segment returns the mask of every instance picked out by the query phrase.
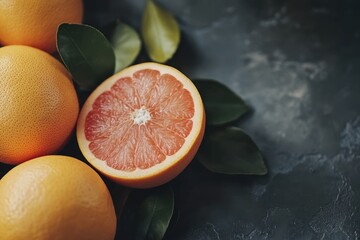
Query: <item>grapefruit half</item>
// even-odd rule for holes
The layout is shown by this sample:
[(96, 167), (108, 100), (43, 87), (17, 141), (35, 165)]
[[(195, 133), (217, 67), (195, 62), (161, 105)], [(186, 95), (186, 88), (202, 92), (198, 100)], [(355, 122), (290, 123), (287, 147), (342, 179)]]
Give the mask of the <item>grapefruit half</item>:
[(174, 68), (156, 63), (143, 63), (129, 67), (107, 79), (92, 92), (84, 104), (80, 113), (77, 125), (77, 139), (80, 148), (87, 161), (99, 171), (113, 180), (123, 185), (136, 188), (148, 188), (158, 186), (167, 182), (176, 177), (193, 159), (203, 138), (205, 126), (205, 114), (201, 96), (192, 82), (183, 74)]

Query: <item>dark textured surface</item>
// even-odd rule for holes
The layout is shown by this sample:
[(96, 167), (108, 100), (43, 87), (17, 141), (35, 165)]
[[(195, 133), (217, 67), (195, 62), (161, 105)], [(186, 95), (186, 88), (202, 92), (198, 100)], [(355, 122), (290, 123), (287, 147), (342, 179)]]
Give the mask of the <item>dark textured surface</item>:
[[(169, 64), (179, 69), (192, 78), (215, 79), (225, 84), (242, 97), (252, 108), (252, 112), (236, 124), (249, 133), (262, 151), (270, 173), (262, 177), (227, 176), (210, 173), (195, 160), (172, 184), (175, 192), (175, 214), (165, 238), (171, 240), (193, 240), (290, 239), (323, 239), (340, 240), (360, 238), (360, 58), (360, 0), (210, 0), (158, 0), (157, 2), (172, 12), (181, 24), (182, 38), (180, 48)], [(86, 22), (101, 29), (118, 17), (138, 30), (145, 0), (86, 0)], [(81, 158), (75, 139), (73, 139), (62, 153)], [(0, 177), (11, 167), (0, 164)], [(147, 61), (142, 56), (138, 61)]]
[[(360, 176), (360, 95), (360, 26), (360, 1), (334, 0), (318, 1), (224, 0), (184, 0), (172, 1), (156, 1), (172, 12), (181, 23), (182, 41), (178, 52), (169, 64), (174, 65), (190, 77), (216, 79), (224, 83), (245, 99), (253, 109), (252, 113), (237, 124), (248, 132), (263, 151), (270, 173), (264, 177), (228, 177), (209, 173), (195, 162), (182, 174), (174, 182), (177, 211), (176, 216), (167, 235), (167, 239), (328, 239), (358, 239), (360, 234)], [(87, 22), (96, 26), (101, 26), (117, 17), (138, 29), (144, 0), (108, 1), (87, 1)]]
[[(209, 173), (196, 160), (172, 183), (175, 193), (176, 211), (165, 239), (178, 240), (302, 239), (329, 239), (333, 240), (360, 239), (360, 111), (360, 2), (356, 0), (303, 0), (299, 1), (261, 0), (180, 0), (172, 1), (160, 0), (156, 1), (171, 11), (181, 23), (182, 39), (178, 52), (169, 63), (193, 78), (206, 78), (219, 80), (245, 99), (254, 111), (237, 124), (251, 135), (262, 151), (269, 169), (269, 175), (262, 177), (226, 176)], [(145, 0), (86, 0), (86, 22), (100, 28), (119, 18), (138, 29)], [(81, 158), (74, 138), (62, 153)], [(1, 164), (0, 177), (11, 167)]]

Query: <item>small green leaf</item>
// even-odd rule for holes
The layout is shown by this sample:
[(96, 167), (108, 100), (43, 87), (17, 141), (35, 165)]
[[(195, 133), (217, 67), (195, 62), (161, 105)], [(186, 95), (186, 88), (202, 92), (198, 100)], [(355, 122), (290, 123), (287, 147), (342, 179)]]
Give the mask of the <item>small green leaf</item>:
[(151, 59), (157, 62), (163, 63), (170, 59), (176, 51), (180, 41), (180, 31), (178, 23), (175, 19), (169, 12), (155, 4), (152, 0), (147, 0), (146, 5), (143, 16), (141, 30), (146, 49)]
[(267, 169), (263, 160), (263, 158), (257, 146), (248, 135), (239, 128), (233, 127), (227, 127), (224, 129), (209, 129), (205, 136), (197, 156), (203, 166), (212, 171), (217, 173), (228, 174), (257, 175), (263, 175), (267, 174)]
[(157, 189), (152, 192), (144, 199), (139, 208), (138, 216), (136, 226), (136, 230), (133, 237), (138, 240), (161, 240), (163, 237), (168, 227), (173, 213), (174, 205), (174, 196), (173, 192), (171, 188), (167, 186)]
[(125, 68), (134, 62), (140, 51), (141, 47), (141, 42), (140, 38), (138, 34), (134, 29), (127, 25), (117, 20), (115, 28), (110, 40), (112, 45), (114, 49), (116, 60), (115, 69), (115, 73)]
[(100, 31), (88, 25), (74, 24), (70, 24), (64, 23), (59, 26), (57, 34), (57, 47), (60, 55), (64, 63), (72, 75), (74, 80), (82, 90), (91, 90), (108, 77), (113, 74), (115, 65), (115, 55), (110, 43)]
[(233, 92), (227, 87), (219, 82), (212, 80), (193, 80), (194, 83), (199, 91), (203, 101), (206, 113), (206, 123), (209, 125), (219, 125), (231, 122), (239, 118), (248, 112), (249, 108), (242, 99)]

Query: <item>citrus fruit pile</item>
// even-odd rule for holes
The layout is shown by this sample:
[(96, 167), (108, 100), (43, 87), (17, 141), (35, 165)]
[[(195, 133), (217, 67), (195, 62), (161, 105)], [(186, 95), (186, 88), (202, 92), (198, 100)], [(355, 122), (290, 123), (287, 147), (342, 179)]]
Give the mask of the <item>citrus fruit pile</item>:
[[(111, 195), (99, 173), (119, 184), (136, 188), (148, 188), (161, 185), (175, 178), (193, 159), (203, 138), (205, 126), (205, 113), (200, 95), (193, 83), (184, 75), (173, 67), (155, 63), (143, 63), (129, 67), (105, 80), (90, 95), (80, 110), (78, 95), (71, 76), (63, 64), (50, 54), (56, 50), (56, 28), (62, 23), (81, 23), (83, 15), (83, 4), (81, 0), (54, 0), (50, 1), (36, 0), (2, 0), (0, 6), (0, 163), (15, 165), (0, 181), (0, 239), (7, 240), (37, 239), (41, 240), (68, 239), (94, 239), (109, 240), (115, 237), (117, 220)], [(69, 156), (57, 155), (69, 143), (69, 139), (76, 135), (79, 148), (88, 164)]]

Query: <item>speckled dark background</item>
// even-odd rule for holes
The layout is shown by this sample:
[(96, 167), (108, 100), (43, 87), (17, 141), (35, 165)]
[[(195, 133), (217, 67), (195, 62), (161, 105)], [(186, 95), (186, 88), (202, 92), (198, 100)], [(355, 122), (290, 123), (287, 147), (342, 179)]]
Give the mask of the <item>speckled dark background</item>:
[[(158, 0), (157, 2), (174, 14), (181, 24), (182, 40), (178, 52), (169, 63), (193, 78), (209, 78), (221, 81), (242, 97), (252, 108), (252, 112), (237, 124), (250, 134), (262, 151), (270, 173), (263, 177), (225, 176), (209, 173), (195, 161), (172, 183), (175, 191), (176, 213), (165, 239), (178, 240), (299, 239), (359, 239), (360, 233), (360, 47), (360, 0), (207, 0)], [(97, 27), (101, 27), (118, 18), (138, 29), (145, 0), (86, 0), (86, 22)]]
[[(360, 1), (340, 0), (300, 0), (296, 1), (274, 0), (180, 0), (172, 1), (161, 0), (155, 1), (172, 12), (181, 24), (182, 40), (179, 50), (169, 64), (178, 68), (190, 77), (215, 79), (224, 83), (245, 99), (254, 111), (237, 124), (250, 134), (262, 150), (269, 169), (268, 177), (227, 177), (209, 173), (194, 161), (173, 183), (176, 197), (176, 218), (173, 222), (166, 238), (171, 240), (240, 239), (358, 239), (360, 235), (360, 28)], [(144, 0), (109, 0), (105, 1), (87, 1), (87, 21), (96, 26), (101, 26), (117, 17), (138, 29), (144, 4)]]

